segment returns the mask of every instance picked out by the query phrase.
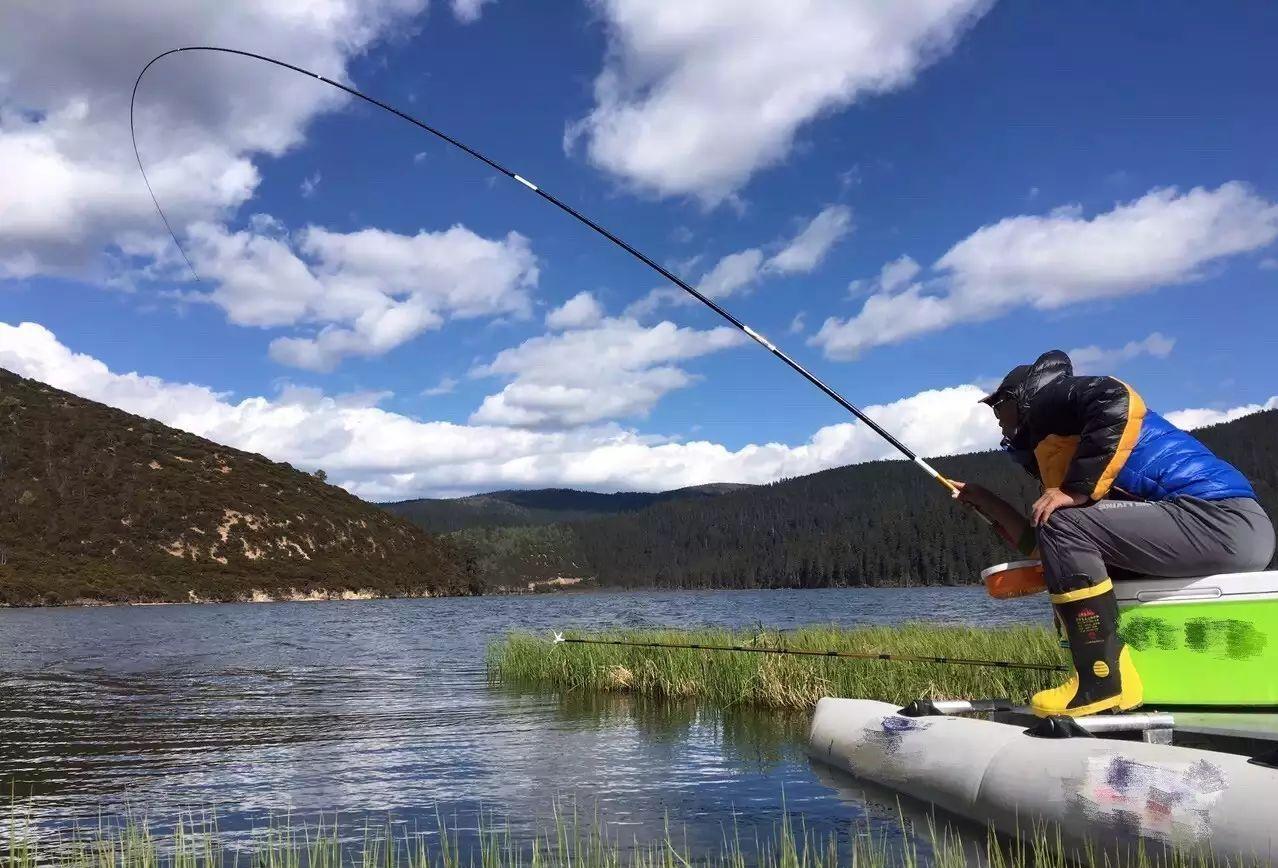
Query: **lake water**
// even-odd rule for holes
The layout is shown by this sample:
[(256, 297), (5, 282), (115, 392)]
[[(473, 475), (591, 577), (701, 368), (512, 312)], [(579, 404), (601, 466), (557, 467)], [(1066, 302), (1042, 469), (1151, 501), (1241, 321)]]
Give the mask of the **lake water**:
[(663, 626), (794, 627), (808, 623), (870, 624), (926, 619), (995, 623), (1046, 618), (1041, 600), (992, 601), (978, 588), (660, 593), (656, 592), (278, 604), (0, 610), (0, 785), (20, 815), (43, 827), (62, 827), (132, 810), (163, 824), (185, 811), (216, 811), (221, 832), (232, 836), (288, 813), (296, 823), (337, 814), (361, 823), (369, 815), (433, 827), (436, 812), (471, 827), (479, 810), (524, 835), (551, 814), (557, 798), (603, 820), (626, 841), (659, 839), (667, 818), (695, 850), (718, 851), (726, 827), (772, 829), (785, 806), (817, 831), (846, 832), (857, 820), (894, 830), (896, 812), (836, 788), (802, 756), (803, 720), (756, 713), (722, 715), (691, 705), (666, 705), (617, 697), (547, 695), (488, 686), (483, 662), (485, 646), (508, 631)]

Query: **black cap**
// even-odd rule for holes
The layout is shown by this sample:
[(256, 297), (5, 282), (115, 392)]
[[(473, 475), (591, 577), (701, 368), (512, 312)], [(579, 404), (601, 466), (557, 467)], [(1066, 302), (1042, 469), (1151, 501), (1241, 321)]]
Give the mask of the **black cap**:
[(1028, 364), (1023, 364), (1017, 366), (1010, 371), (995, 390), (979, 402), (992, 406), (1012, 396), (1024, 382), (1033, 367)]

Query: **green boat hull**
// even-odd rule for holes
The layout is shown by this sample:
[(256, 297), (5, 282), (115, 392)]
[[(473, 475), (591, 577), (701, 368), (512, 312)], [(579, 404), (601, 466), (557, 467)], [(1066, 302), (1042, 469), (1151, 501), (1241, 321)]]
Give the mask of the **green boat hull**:
[(1120, 606), (1120, 634), (1128, 645), (1143, 683), (1145, 703), (1154, 705), (1278, 706), (1278, 599), (1229, 600), (1225, 599), (1168, 603), (1134, 603)]

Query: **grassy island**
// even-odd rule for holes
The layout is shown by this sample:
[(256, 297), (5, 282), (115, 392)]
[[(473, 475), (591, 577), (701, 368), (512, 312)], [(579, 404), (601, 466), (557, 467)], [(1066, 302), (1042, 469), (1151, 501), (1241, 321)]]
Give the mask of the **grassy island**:
[[(1060, 673), (1017, 669), (680, 649), (641, 648), (609, 645), (555, 644), (550, 636), (515, 633), (490, 647), (487, 661), (490, 680), (498, 683), (544, 687), (566, 691), (618, 691), (665, 698), (699, 700), (721, 707), (747, 705), (783, 709), (809, 709), (823, 696), (854, 697), (904, 703), (916, 698), (1009, 698), (1022, 701), (1034, 692), (1060, 681)], [(644, 630), (598, 634), (566, 633), (568, 637), (676, 644), (737, 645), (798, 650), (952, 657), (1058, 664), (1066, 661), (1055, 634), (1045, 627), (1031, 626), (980, 628), (919, 623), (887, 627), (808, 627), (792, 631)]]

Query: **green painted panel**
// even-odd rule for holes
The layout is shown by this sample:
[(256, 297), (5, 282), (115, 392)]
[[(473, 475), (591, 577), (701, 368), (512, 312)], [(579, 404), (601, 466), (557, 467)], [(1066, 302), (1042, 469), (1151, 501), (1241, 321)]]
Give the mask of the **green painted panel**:
[(1120, 633), (1130, 648), (1144, 685), (1145, 702), (1149, 704), (1238, 705), (1278, 705), (1278, 600), (1256, 601), (1231, 601), (1227, 599), (1178, 603), (1134, 604), (1120, 609)]

